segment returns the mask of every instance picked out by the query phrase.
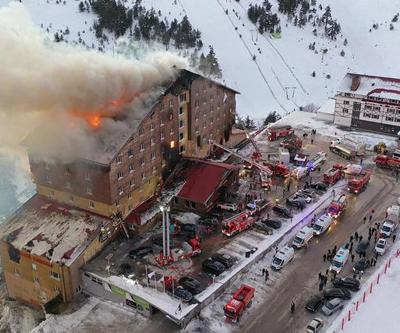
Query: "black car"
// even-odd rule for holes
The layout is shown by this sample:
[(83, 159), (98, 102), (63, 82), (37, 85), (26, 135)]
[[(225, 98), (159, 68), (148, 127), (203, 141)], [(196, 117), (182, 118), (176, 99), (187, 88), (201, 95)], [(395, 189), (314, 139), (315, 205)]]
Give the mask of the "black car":
[(268, 235), (272, 235), (273, 233), (273, 229), (265, 224), (259, 221), (257, 221), (253, 226), (254, 228), (263, 233)]
[(358, 254), (366, 252), (370, 244), (368, 241), (363, 241), (361, 242), (357, 245), (356, 252)]
[(274, 229), (277, 229), (281, 228), (282, 224), (283, 223), (279, 220), (275, 219), (265, 219), (261, 221), (267, 226)]
[(327, 288), (329, 289), (325, 289), (323, 293), (324, 297), (324, 298), (329, 300), (335, 298), (345, 299), (349, 299), (351, 298), (351, 294), (350, 291), (344, 288)]
[(314, 313), (316, 312), (323, 306), (324, 302), (324, 298), (319, 295), (314, 295), (310, 297), (306, 303), (305, 307), (306, 309), (307, 310)]
[(310, 189), (304, 189), (300, 190), (296, 193), (302, 193), (308, 196), (313, 198), (316, 197), (316, 194), (314, 190)]
[(291, 218), (292, 216), (291, 212), (285, 207), (280, 205), (276, 205), (274, 206), (273, 206), (272, 210), (279, 215), (280, 215), (286, 218)]
[(207, 273), (218, 276), (219, 275), (224, 272), (226, 268), (223, 264), (218, 261), (215, 261), (210, 258), (204, 261), (203, 260), (202, 266), (203, 270)]
[(306, 205), (306, 203), (304, 199), (300, 198), (288, 198), (286, 201), (287, 204), (296, 208), (300, 209), (304, 209)]
[(180, 224), (180, 228), (181, 232), (192, 233), (196, 233), (197, 229), (197, 226), (195, 224), (187, 223), (185, 224)]
[(224, 265), (226, 269), (232, 267), (235, 262), (235, 259), (231, 256), (227, 254), (216, 253), (210, 258), (214, 261), (220, 262), (220, 263)]
[(132, 259), (141, 258), (142, 258), (151, 253), (153, 253), (153, 250), (151, 246), (141, 246), (143, 247), (139, 247), (130, 251), (128, 256)]
[(344, 288), (348, 289), (352, 291), (358, 291), (360, 288), (360, 281), (351, 277), (347, 277), (343, 278), (337, 278), (333, 280), (332, 284), (337, 288)]
[(119, 274), (122, 275), (126, 276), (126, 277), (133, 274), (134, 273), (134, 269), (130, 264), (126, 263), (122, 263), (119, 267)]
[(186, 303), (190, 303), (193, 299), (193, 297), (192, 293), (181, 286), (178, 286), (178, 287), (174, 289), (173, 294), (175, 297), (181, 300)]
[(359, 273), (364, 273), (364, 272), (370, 265), (370, 261), (365, 258), (362, 258), (356, 262), (353, 267), (353, 271), (358, 274)]
[(182, 286), (183, 288), (187, 290), (194, 295), (195, 295), (201, 292), (203, 290), (199, 281), (193, 278), (185, 276), (185, 277), (180, 278), (179, 282), (178, 280), (178, 285)]
[(314, 189), (320, 191), (324, 192), (327, 191), (328, 187), (328, 185), (322, 182), (319, 182), (315, 183), (311, 183), (309, 186)]

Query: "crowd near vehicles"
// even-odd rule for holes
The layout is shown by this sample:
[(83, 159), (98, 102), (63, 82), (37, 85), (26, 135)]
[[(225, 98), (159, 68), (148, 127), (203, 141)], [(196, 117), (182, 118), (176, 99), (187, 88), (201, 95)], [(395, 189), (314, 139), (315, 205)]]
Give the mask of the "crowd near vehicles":
[(316, 235), (318, 236), (322, 234), (329, 229), (329, 228), (333, 221), (332, 217), (327, 214), (325, 214), (323, 215), (317, 219), (318, 220), (314, 223), (313, 228), (314, 235)]
[(332, 271), (337, 273), (338, 274), (341, 272), (344, 266), (348, 260), (349, 256), (349, 250), (345, 248), (341, 247), (337, 252), (335, 256), (331, 262), (331, 264), (329, 268), (329, 271)]
[(338, 217), (343, 213), (346, 208), (347, 204), (347, 196), (344, 194), (339, 194), (331, 203), (329, 207), (328, 208), (328, 215), (334, 218), (336, 218)]
[(303, 247), (307, 247), (309, 242), (313, 237), (314, 235), (313, 230), (312, 228), (308, 226), (304, 226), (296, 235), (292, 243), (292, 246), (297, 249), (299, 249)]
[(252, 217), (247, 211), (244, 211), (222, 221), (222, 233), (228, 237), (230, 237), (250, 228), (256, 222), (256, 218)]
[(279, 270), (285, 266), (290, 262), (293, 260), (294, 255), (294, 251), (293, 247), (286, 246), (279, 250), (273, 258), (271, 268), (276, 271)]
[(234, 322), (238, 322), (244, 311), (249, 305), (250, 307), (256, 289), (246, 284), (242, 284), (238, 290), (234, 294), (232, 298), (224, 307), (224, 314), (226, 318)]
[(371, 174), (372, 173), (368, 171), (364, 171), (357, 175), (352, 177), (348, 182), (347, 188), (350, 193), (358, 194), (364, 191), (370, 180)]
[(271, 127), (267, 129), (267, 136), (269, 141), (274, 141), (280, 138), (283, 138), (288, 137), (294, 135), (294, 129), (290, 126), (283, 126), (279, 127)]

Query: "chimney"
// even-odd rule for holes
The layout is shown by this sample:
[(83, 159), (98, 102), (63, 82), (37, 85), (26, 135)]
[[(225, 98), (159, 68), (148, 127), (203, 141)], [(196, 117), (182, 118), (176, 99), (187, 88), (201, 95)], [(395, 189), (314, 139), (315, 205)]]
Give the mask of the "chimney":
[(351, 89), (350, 87), (351, 91), (356, 91), (358, 88), (360, 84), (360, 81), (361, 79), (359, 75), (354, 75), (353, 77), (352, 75)]

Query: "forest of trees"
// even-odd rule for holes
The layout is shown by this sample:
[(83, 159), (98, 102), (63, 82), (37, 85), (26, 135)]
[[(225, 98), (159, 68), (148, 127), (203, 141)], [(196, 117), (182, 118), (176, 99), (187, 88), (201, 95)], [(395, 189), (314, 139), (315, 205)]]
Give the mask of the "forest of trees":
[(271, 10), (272, 6), (268, 0), (265, 0), (262, 5), (257, 5), (250, 4), (247, 14), (250, 21), (257, 25), (259, 31), (262, 35), (264, 32), (275, 33), (273, 32), (279, 33), (281, 32), (281, 28), (279, 23), (280, 21), (277, 15), (272, 13)]

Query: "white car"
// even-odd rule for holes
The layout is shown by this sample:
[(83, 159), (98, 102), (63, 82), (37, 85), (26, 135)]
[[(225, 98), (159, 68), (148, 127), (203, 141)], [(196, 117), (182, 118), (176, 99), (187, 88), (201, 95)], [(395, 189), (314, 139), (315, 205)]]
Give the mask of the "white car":
[(311, 203), (313, 198), (309, 195), (303, 192), (299, 191), (294, 194), (294, 198), (300, 198), (304, 199), (307, 204)]
[(323, 327), (324, 323), (322, 319), (318, 318), (314, 318), (309, 324), (307, 327), (307, 333), (315, 333), (319, 331)]
[(216, 206), (220, 208), (221, 209), (231, 211), (237, 211), (238, 208), (236, 204), (234, 203), (221, 203)]
[(375, 252), (380, 255), (382, 255), (384, 254), (386, 250), (386, 246), (387, 242), (386, 239), (382, 238), (379, 238), (375, 247)]

